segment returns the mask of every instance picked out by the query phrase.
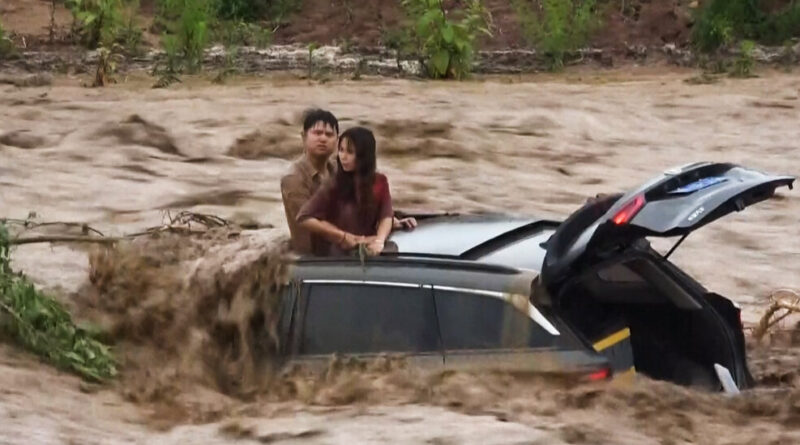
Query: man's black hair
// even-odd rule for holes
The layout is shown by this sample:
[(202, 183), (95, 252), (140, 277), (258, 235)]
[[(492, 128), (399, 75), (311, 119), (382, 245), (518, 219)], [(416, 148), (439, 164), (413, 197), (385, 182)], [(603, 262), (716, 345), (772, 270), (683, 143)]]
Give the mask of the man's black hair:
[(329, 111), (320, 109), (313, 109), (306, 111), (303, 124), (303, 131), (306, 132), (319, 122), (329, 125), (334, 129), (337, 134), (339, 133), (339, 126), (337, 118)]

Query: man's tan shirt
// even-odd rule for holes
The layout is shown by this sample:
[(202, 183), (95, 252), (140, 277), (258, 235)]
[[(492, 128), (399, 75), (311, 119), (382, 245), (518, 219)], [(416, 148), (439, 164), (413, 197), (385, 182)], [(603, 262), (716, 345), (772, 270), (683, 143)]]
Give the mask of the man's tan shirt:
[(318, 172), (304, 154), (292, 163), (287, 174), (281, 178), (281, 193), (287, 220), (291, 235), (291, 246), (294, 251), (300, 254), (319, 254), (325, 250), (325, 240), (316, 237), (298, 225), (296, 217), (300, 209), (311, 197), (325, 180), (333, 176), (336, 166), (335, 162), (331, 159), (326, 163), (325, 168), (322, 172)]

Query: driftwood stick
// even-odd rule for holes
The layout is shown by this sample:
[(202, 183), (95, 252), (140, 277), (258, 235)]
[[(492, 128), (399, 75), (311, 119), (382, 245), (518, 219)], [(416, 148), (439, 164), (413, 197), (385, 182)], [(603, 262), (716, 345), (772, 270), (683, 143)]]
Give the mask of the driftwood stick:
[[(773, 301), (760, 320), (757, 327), (753, 331), (753, 336), (759, 343), (772, 327), (776, 325), (793, 313), (800, 313), (800, 294), (790, 290), (783, 289), (772, 293), (771, 298)], [(779, 311), (786, 311), (783, 313), (776, 316)]]
[(108, 237), (76, 236), (39, 236), (37, 237), (14, 238), (9, 241), (10, 245), (18, 245), (40, 243), (76, 242), (81, 243), (113, 244), (126, 238)]
[[(231, 223), (225, 219), (215, 215), (183, 211), (173, 216), (168, 210), (166, 216), (170, 224), (147, 228), (143, 231), (116, 237), (107, 237), (101, 232), (84, 223), (68, 222), (48, 222), (38, 223), (28, 219), (18, 219), (4, 218), (0, 219), (0, 223), (24, 226), (23, 232), (46, 226), (52, 226), (79, 227), (83, 235), (63, 235), (21, 236), (10, 240), (10, 245), (19, 245), (39, 243), (80, 243), (113, 244), (119, 241), (132, 239), (138, 237), (166, 233), (173, 233), (187, 235), (201, 235), (207, 233), (207, 230), (197, 230), (191, 228), (191, 223), (196, 223), (204, 226), (208, 229), (219, 227), (230, 227)], [(91, 236), (90, 232), (95, 234), (100, 236)]]
[(0, 223), (12, 224), (25, 227), (25, 230), (30, 230), (50, 226), (79, 227), (83, 233), (93, 232), (100, 236), (104, 236), (103, 233), (85, 223), (57, 221), (37, 223), (37, 222), (31, 220), (27, 220), (7, 218), (0, 218)]

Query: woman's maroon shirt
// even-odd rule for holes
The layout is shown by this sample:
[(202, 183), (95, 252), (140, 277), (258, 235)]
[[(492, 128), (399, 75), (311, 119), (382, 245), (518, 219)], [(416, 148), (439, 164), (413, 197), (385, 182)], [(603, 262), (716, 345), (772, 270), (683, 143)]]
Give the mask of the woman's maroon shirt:
[[(377, 234), (377, 225), (383, 218), (392, 218), (393, 210), (388, 180), (385, 175), (376, 172), (373, 186), (374, 206), (365, 218), (361, 218), (355, 201), (343, 199), (336, 193), (334, 181), (329, 182), (319, 189), (302, 207), (298, 213), (296, 221), (300, 222), (311, 217), (326, 221), (347, 232), (357, 235), (372, 236)], [(315, 252), (315, 254), (332, 254), (341, 253), (337, 246), (331, 246), (330, 252)]]

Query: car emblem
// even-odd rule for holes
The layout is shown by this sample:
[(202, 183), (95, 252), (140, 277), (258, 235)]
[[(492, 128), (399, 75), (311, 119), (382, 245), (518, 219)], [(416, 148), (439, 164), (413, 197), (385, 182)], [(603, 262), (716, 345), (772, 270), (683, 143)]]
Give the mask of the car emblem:
[(704, 208), (703, 206), (702, 206), (698, 208), (688, 216), (687, 220), (691, 222), (692, 221), (694, 220), (703, 213), (705, 209)]

